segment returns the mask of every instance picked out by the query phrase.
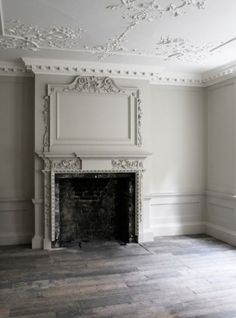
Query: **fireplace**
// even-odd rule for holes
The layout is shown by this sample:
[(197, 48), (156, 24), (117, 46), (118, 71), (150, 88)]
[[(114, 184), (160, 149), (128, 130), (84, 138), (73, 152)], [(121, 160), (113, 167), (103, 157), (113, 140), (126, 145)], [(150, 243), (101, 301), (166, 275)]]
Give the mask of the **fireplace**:
[[(42, 156), (44, 163), (44, 249), (50, 249), (56, 247), (78, 244), (82, 241), (93, 240), (118, 240), (125, 243), (139, 241), (140, 237), (140, 224), (142, 224), (142, 191), (143, 161), (136, 159), (112, 159), (108, 157), (104, 158), (81, 157), (76, 156), (62, 159), (63, 155), (46, 156)], [(101, 165), (108, 168), (101, 170)], [(95, 166), (99, 167), (100, 169), (91, 169)], [(84, 166), (82, 169), (82, 162)]]
[(76, 173), (70, 174), (66, 173), (60, 174), (55, 174), (55, 239), (52, 243), (52, 247), (65, 247), (79, 245), (83, 242), (98, 240), (117, 240), (123, 243), (134, 242), (138, 240), (135, 234), (135, 173), (106, 173)]
[[(42, 167), (42, 163), (36, 159), (35, 168), (35, 235), (33, 239), (33, 248), (51, 249), (53, 247), (77, 243), (82, 240), (103, 239), (115, 239), (127, 242), (143, 239), (144, 222), (142, 220), (142, 191), (143, 163), (145, 159), (149, 154), (144, 150), (142, 134), (142, 113), (139, 87), (119, 86), (109, 77), (81, 76), (76, 76), (72, 82), (63, 84), (59, 83), (45, 85), (48, 90), (41, 106), (38, 106), (42, 113), (41, 119), (37, 124), (36, 135), (41, 137), (37, 138), (37, 155), (43, 160), (43, 179), (40, 173)], [(96, 188), (88, 190), (86, 185), (91, 184)]]

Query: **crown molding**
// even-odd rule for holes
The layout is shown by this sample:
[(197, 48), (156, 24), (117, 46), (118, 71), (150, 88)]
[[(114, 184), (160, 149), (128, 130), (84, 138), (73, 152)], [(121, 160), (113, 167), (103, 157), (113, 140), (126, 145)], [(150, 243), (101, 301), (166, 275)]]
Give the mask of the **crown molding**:
[(0, 76), (25, 76), (30, 77), (28, 76), (33, 76), (33, 74), (28, 72), (27, 71), (25, 65), (21, 63), (17, 62), (8, 62), (10, 61), (5, 62), (1, 61), (0, 64)]
[(98, 63), (67, 60), (44, 59), (28, 58), (22, 58), (21, 61), (11, 62), (0, 62), (0, 75), (9, 76), (23, 76), (32, 77), (36, 74), (68, 75), (108, 76), (114, 78), (125, 78), (130, 79), (145, 80), (150, 82), (150, 84), (182, 86), (203, 87), (207, 87), (224, 81), (236, 77), (236, 63), (231, 63), (219, 68), (217, 68), (201, 74), (195, 73), (167, 72), (161, 67), (157, 67), (141, 65), (115, 64), (96, 62)]
[(192, 73), (167, 72), (163, 71), (163, 68), (150, 66), (139, 65), (117, 64), (99, 63), (75, 61), (56, 60), (44, 59), (22, 58), (27, 71), (36, 74), (45, 74), (68, 75), (108, 76), (115, 78), (122, 78), (144, 80), (148, 80), (151, 84), (168, 85), (192, 86), (202, 87), (201, 75)]
[(207, 87), (215, 84), (220, 83), (226, 80), (236, 77), (236, 62), (234, 62), (215, 69), (209, 71), (202, 74), (202, 85), (203, 87)]

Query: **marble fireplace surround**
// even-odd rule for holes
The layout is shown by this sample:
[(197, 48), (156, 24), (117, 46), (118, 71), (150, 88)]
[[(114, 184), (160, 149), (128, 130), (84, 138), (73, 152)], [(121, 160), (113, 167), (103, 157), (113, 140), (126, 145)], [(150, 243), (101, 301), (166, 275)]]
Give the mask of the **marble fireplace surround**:
[(142, 136), (142, 114), (140, 92), (137, 87), (120, 86), (108, 77), (78, 76), (68, 84), (47, 84), (47, 94), (44, 98), (44, 103), (42, 111), (42, 151), (36, 154), (43, 160), (44, 166), (42, 171), (44, 176), (43, 181), (44, 197), (43, 202), (44, 230), (43, 249), (52, 249), (52, 243), (55, 239), (55, 178), (56, 174), (113, 173), (135, 173), (135, 234), (139, 242), (142, 235), (143, 197), (142, 193), (144, 169), (144, 159), (151, 154), (144, 151)]
[(135, 234), (139, 242), (142, 220), (142, 209), (143, 205), (142, 188), (143, 172), (144, 172), (142, 159), (105, 159), (107, 168), (110, 162), (110, 168), (102, 169), (83, 169), (82, 167), (83, 159), (78, 157), (72, 158), (66, 158), (62, 159), (57, 157), (55, 158), (43, 156), (44, 163), (44, 167), (43, 171), (44, 175), (44, 249), (52, 249), (52, 242), (55, 241), (55, 176), (58, 174), (75, 174), (100, 173), (98, 174), (107, 173), (135, 173)]

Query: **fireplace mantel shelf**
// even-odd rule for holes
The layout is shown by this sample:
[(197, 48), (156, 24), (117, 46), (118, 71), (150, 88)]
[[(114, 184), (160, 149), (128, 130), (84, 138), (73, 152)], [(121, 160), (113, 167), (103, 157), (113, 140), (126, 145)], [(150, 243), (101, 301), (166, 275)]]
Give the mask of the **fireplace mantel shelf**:
[(77, 152), (71, 153), (59, 153), (51, 152), (37, 153), (38, 156), (43, 158), (44, 157), (53, 159), (68, 158), (75, 158), (77, 157), (82, 159), (83, 158), (90, 159), (88, 158), (95, 159), (100, 159), (98, 158), (104, 159), (121, 158), (119, 159), (127, 158), (131, 158), (144, 159), (151, 155), (152, 154), (150, 152), (140, 151), (137, 152), (121, 152), (117, 153), (111, 152), (98, 152), (94, 153), (86, 152), (75, 153)]

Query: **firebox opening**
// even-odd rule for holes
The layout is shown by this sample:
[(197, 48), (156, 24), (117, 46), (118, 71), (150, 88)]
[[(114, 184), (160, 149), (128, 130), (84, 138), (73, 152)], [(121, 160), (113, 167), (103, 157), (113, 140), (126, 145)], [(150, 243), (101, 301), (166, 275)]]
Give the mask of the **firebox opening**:
[(84, 242), (98, 240), (117, 240), (126, 243), (136, 241), (135, 228), (135, 173), (81, 173), (79, 174), (56, 174), (55, 181), (55, 201), (56, 207), (55, 211), (56, 235), (56, 239), (52, 246), (70, 246)]

